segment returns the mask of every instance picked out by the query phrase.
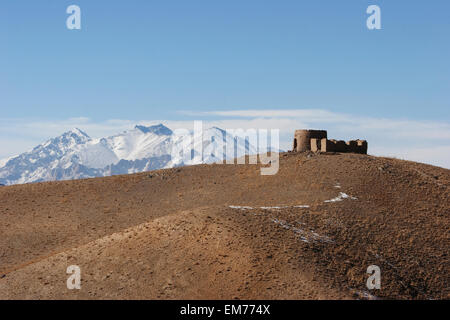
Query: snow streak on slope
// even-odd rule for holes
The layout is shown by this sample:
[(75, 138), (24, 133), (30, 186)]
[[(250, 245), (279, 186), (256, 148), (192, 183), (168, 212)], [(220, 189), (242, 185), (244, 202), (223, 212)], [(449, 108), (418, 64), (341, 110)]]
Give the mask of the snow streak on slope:
[[(74, 129), (48, 141), (21, 155), (0, 161), (0, 184), (13, 184), (46, 181), (84, 178), (133, 173), (164, 168), (202, 163), (222, 162), (223, 149), (226, 151), (226, 158), (233, 158), (237, 155), (256, 154), (257, 149), (242, 138), (233, 136), (218, 128), (212, 128), (204, 130), (202, 139), (193, 139), (191, 151), (172, 157), (172, 149), (190, 141), (187, 136), (177, 136), (168, 128), (160, 124), (153, 126), (137, 126), (133, 129), (107, 138), (92, 139), (85, 133), (78, 129)], [(203, 154), (199, 154), (199, 149), (201, 143), (203, 148)], [(226, 149), (226, 145), (235, 147), (230, 150)]]

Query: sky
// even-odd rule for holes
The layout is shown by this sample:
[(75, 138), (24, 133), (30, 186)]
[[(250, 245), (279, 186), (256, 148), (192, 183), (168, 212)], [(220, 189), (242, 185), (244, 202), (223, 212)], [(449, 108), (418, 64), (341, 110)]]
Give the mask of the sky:
[[(330, 137), (341, 139), (364, 138), (369, 141), (369, 153), (415, 160), (450, 167), (450, 2), (446, 0), (419, 1), (347, 0), (217, 0), (113, 1), (71, 0), (10, 1), (0, 0), (0, 159), (15, 155), (76, 126), (94, 137), (113, 134), (140, 124), (162, 122), (173, 127), (187, 126), (194, 120), (203, 120), (210, 124), (235, 127), (278, 128), (282, 130), (282, 146), (288, 148), (294, 130), (305, 127), (327, 129)], [(74, 4), (81, 8), (81, 30), (70, 30), (66, 27), (67, 7)], [(368, 5), (378, 5), (381, 10), (381, 30), (369, 30), (366, 25)]]

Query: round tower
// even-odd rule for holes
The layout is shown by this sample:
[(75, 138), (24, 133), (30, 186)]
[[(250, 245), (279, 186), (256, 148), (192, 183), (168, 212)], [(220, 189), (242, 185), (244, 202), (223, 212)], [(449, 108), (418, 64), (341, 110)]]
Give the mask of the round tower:
[(325, 130), (296, 130), (294, 135), (293, 150), (294, 151), (300, 152), (309, 151), (311, 150), (311, 144), (310, 140), (313, 138), (314, 139), (322, 139), (327, 138), (327, 131)]

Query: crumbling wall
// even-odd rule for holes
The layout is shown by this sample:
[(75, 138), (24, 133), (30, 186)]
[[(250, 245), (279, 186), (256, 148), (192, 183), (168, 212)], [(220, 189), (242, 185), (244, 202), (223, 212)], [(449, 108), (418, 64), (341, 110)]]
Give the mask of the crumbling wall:
[(368, 145), (366, 140), (351, 140), (346, 142), (342, 140), (336, 140), (332, 139), (330, 140), (326, 139), (322, 139), (320, 143), (320, 152), (333, 152), (352, 153), (367, 154)]
[(316, 152), (321, 151), (321, 146), (322, 140), (326, 141), (327, 140), (326, 138), (322, 139), (311, 138), (310, 141), (311, 151)]
[(359, 140), (358, 138), (357, 142), (357, 146), (356, 153), (367, 154), (368, 148), (368, 144), (366, 140)]

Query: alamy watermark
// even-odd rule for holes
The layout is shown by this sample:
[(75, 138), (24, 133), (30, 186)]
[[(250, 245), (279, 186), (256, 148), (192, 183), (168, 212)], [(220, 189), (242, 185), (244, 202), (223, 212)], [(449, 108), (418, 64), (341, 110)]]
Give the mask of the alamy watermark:
[(70, 275), (67, 280), (66, 284), (68, 289), (71, 290), (75, 289), (80, 290), (81, 288), (81, 270), (79, 266), (75, 265), (67, 266), (66, 273)]
[(367, 28), (370, 30), (380, 30), (381, 28), (381, 10), (379, 6), (377, 5), (371, 5), (367, 8), (366, 13), (370, 15), (366, 22)]
[(71, 5), (67, 7), (66, 12), (66, 13), (71, 15), (66, 19), (66, 25), (69, 30), (74, 30), (72, 29), (80, 30), (81, 28), (81, 10), (79, 6), (75, 5)]
[(247, 158), (249, 164), (257, 164), (259, 158), (259, 163), (263, 165), (261, 168), (261, 175), (274, 175), (278, 172), (279, 166), (279, 129), (229, 129), (223, 130), (216, 128), (213, 130), (203, 130), (203, 125), (202, 121), (194, 121), (194, 128), (193, 132), (185, 128), (173, 130), (173, 143), (171, 153), (171, 158), (173, 162), (181, 164), (198, 164), (215, 162), (216, 163), (237, 164), (246, 164)]
[[(78, 5), (72, 4), (66, 8), (66, 13), (71, 15), (66, 19), (66, 25), (69, 30), (81, 30), (81, 9)], [(381, 8), (377, 5), (369, 5), (366, 10), (366, 13), (370, 15), (366, 21), (366, 25), (369, 30), (381, 30)]]
[(366, 285), (369, 290), (377, 289), (381, 289), (381, 271), (379, 266), (375, 265), (369, 265), (367, 269), (367, 273), (371, 275), (369, 277), (367, 280)]

